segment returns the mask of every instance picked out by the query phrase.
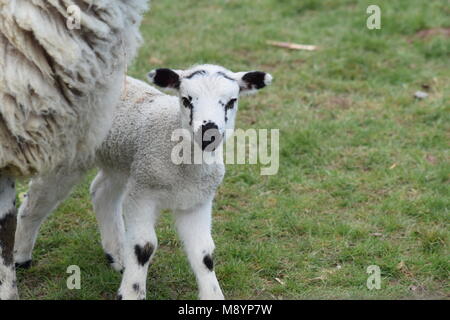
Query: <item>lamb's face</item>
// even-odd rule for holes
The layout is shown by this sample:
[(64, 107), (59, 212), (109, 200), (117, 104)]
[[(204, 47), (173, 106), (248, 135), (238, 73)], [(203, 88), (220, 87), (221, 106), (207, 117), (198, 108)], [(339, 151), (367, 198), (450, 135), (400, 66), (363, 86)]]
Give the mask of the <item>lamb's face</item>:
[(201, 72), (197, 72), (190, 76), (185, 77), (181, 82), (179, 92), (183, 127), (193, 132), (196, 141), (204, 150), (209, 146), (208, 150), (213, 150), (222, 142), (226, 132), (228, 133), (233, 129), (237, 110), (240, 88), (236, 81), (221, 74), (217, 73), (210, 74)]
[(262, 72), (246, 72), (234, 73), (221, 67), (212, 65), (201, 65), (185, 71), (166, 69), (158, 69), (149, 73), (148, 77), (151, 82), (161, 87), (173, 89), (179, 94), (183, 128), (189, 130), (193, 133), (196, 142), (201, 146), (204, 151), (212, 151), (233, 132), (238, 105), (239, 95), (255, 92), (271, 83), (272, 78), (269, 74)]

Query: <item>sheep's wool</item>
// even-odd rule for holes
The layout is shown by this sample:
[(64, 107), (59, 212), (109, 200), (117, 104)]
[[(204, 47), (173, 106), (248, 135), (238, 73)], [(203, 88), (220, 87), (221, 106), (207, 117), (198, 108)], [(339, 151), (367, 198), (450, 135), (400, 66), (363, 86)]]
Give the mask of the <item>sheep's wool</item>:
[[(142, 13), (146, 8), (148, 0), (0, 0), (0, 173), (16, 176), (27, 176), (37, 173), (43, 173), (63, 163), (69, 163), (75, 159), (79, 161), (90, 161), (96, 149), (106, 135), (111, 124), (114, 110), (124, 83), (127, 64), (134, 56), (140, 41), (139, 28)], [(74, 23), (80, 12), (79, 28)]]

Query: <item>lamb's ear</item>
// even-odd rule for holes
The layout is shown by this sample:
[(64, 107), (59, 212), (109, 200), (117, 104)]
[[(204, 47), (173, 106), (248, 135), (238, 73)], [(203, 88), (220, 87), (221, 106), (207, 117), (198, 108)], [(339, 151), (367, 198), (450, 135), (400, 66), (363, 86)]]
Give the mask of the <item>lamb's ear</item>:
[(160, 68), (162, 69), (157, 69), (152, 71), (147, 74), (148, 81), (160, 87), (165, 88), (175, 89), (179, 89), (180, 85), (180, 80), (181, 78), (178, 72), (174, 70), (165, 68)]
[(271, 75), (267, 73), (259, 71), (254, 71), (250, 72), (242, 72), (236, 73), (236, 79), (239, 83), (241, 94), (250, 94), (255, 93), (259, 90), (271, 84), (273, 79)]

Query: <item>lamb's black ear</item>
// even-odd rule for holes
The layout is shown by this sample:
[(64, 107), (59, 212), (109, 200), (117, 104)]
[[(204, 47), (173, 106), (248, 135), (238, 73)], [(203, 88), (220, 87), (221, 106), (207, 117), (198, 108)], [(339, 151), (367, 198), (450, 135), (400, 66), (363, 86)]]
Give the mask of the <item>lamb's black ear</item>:
[(263, 88), (271, 84), (273, 79), (271, 75), (267, 73), (259, 71), (253, 71), (251, 72), (243, 72), (237, 73), (237, 79), (239, 83), (241, 91), (241, 94), (249, 94), (254, 93)]
[(157, 69), (152, 71), (147, 74), (148, 80), (152, 83), (160, 87), (164, 88), (179, 89), (180, 85), (180, 75), (175, 71), (171, 69), (163, 68), (159, 69)]

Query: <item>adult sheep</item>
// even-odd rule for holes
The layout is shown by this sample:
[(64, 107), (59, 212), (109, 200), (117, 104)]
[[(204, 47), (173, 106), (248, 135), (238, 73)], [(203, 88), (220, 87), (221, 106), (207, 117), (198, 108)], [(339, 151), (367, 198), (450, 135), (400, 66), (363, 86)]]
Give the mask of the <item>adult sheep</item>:
[[(119, 97), (124, 82), (126, 65), (134, 56), (140, 41), (139, 28), (142, 13), (146, 8), (148, 0), (0, 0), (0, 299), (14, 299), (18, 297), (16, 284), (13, 251), (16, 222), (15, 189), (15, 178), (43, 175), (50, 170), (54, 171), (58, 168), (69, 168), (76, 158), (77, 167), (90, 162), (95, 150), (106, 135), (112, 122), (113, 110)], [(74, 17), (81, 17), (73, 24), (67, 23)]]

